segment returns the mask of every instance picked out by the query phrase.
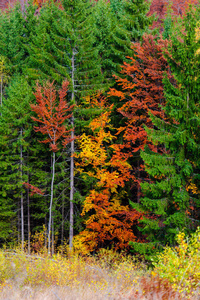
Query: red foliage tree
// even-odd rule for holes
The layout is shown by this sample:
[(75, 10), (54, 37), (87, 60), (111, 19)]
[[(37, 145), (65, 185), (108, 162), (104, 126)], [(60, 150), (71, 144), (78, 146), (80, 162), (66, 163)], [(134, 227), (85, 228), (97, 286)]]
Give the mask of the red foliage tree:
[(71, 129), (68, 131), (65, 122), (67, 119), (71, 118), (74, 105), (69, 106), (65, 98), (67, 94), (69, 82), (65, 81), (62, 85), (62, 89), (59, 90), (59, 102), (57, 99), (57, 92), (54, 87), (53, 83), (48, 82), (45, 87), (41, 87), (38, 83), (35, 94), (37, 104), (31, 104), (31, 108), (37, 115), (37, 119), (36, 117), (32, 117), (33, 120), (41, 124), (40, 126), (35, 126), (34, 128), (36, 132), (40, 132), (45, 135), (47, 135), (46, 139), (39, 142), (45, 143), (49, 143), (50, 148), (53, 152), (57, 152), (60, 146), (64, 147), (71, 141), (70, 136)]
[(57, 92), (53, 84), (48, 82), (45, 87), (41, 87), (38, 83), (35, 94), (37, 104), (32, 104), (31, 108), (37, 115), (37, 117), (32, 117), (34, 121), (38, 122), (41, 125), (33, 127), (36, 132), (41, 132), (47, 138), (39, 142), (45, 143), (49, 143), (52, 154), (52, 167), (51, 190), (51, 195), (49, 213), (48, 238), (48, 252), (50, 255), (50, 233), (51, 229), (52, 209), (54, 193), (54, 188), (55, 166), (55, 153), (60, 149), (65, 148), (67, 144), (71, 142), (71, 138), (70, 134), (73, 129), (67, 129), (66, 120), (72, 117), (72, 110), (75, 105), (69, 105), (65, 99), (67, 94), (68, 88), (69, 83), (66, 81), (62, 83), (62, 87), (59, 91), (59, 99), (57, 99)]
[(167, 12), (169, 7), (170, 7), (172, 16), (183, 16), (191, 3), (192, 6), (198, 5), (199, 1), (197, 0), (172, 0), (171, 2), (168, 0), (153, 0), (151, 4), (149, 13), (147, 14), (151, 15), (155, 13), (158, 19), (157, 20), (153, 22), (153, 28), (158, 27), (162, 27), (162, 24)]
[(167, 49), (168, 42), (160, 38), (157, 42), (154, 37), (150, 35), (143, 36), (142, 44), (138, 43), (134, 43), (132, 47), (134, 53), (134, 57), (129, 57), (130, 61), (129, 63), (124, 63), (121, 73), (123, 74), (123, 78), (116, 77), (116, 81), (119, 85), (119, 89), (110, 88), (110, 96), (118, 97), (123, 104), (118, 110), (124, 117), (126, 121), (126, 126), (118, 128), (118, 134), (123, 133), (124, 144), (118, 145), (119, 153), (121, 149), (121, 156), (131, 159), (133, 170), (131, 179), (135, 182), (137, 189), (137, 199), (139, 202), (140, 194), (140, 187), (141, 177), (145, 176), (143, 164), (140, 158), (139, 150), (143, 150), (145, 145), (148, 145), (153, 151), (157, 151), (157, 147), (152, 145), (148, 140), (146, 132), (143, 126), (145, 125), (151, 128), (152, 124), (148, 113), (151, 112), (161, 118), (164, 118), (164, 114), (160, 108), (160, 104), (164, 104), (163, 86), (162, 82), (165, 72), (172, 81), (172, 79), (167, 61), (164, 56), (163, 52)]

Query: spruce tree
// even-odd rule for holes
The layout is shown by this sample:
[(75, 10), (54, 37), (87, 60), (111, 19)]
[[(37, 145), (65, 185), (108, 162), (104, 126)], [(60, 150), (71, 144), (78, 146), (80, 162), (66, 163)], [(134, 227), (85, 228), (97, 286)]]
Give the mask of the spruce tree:
[(30, 3), (26, 8), (25, 14), (21, 9), (20, 4), (16, 4), (13, 8), (10, 8), (8, 12), (2, 12), (0, 16), (0, 55), (6, 58), (6, 62), (8, 66), (9, 70), (9, 74), (12, 75), (18, 73), (18, 74), (22, 73), (25, 65), (25, 60), (29, 54), (25, 47), (35, 35), (34, 32), (37, 25), (37, 19), (35, 15), (35, 6)]
[(67, 34), (64, 28), (64, 20), (63, 11), (53, 2), (45, 3), (40, 12), (38, 19), (38, 25), (36, 28), (34, 39), (31, 40), (31, 42), (26, 44), (27, 51), (29, 52), (26, 63), (26, 72), (30, 78), (30, 79), (34, 81), (38, 79), (41, 80), (47, 80), (54, 81), (61, 86), (61, 84), (64, 78), (69, 78), (69, 67), (70, 62), (67, 53), (66, 49), (67, 45)]
[[(24, 240), (28, 237), (29, 231), (24, 220), (28, 217), (30, 210), (28, 194), (23, 183), (31, 181), (33, 184), (37, 184), (41, 182), (46, 183), (47, 179), (46, 173), (44, 170), (44, 145), (37, 145), (33, 131), (33, 126), (31, 120), (31, 114), (30, 103), (33, 98), (33, 93), (32, 89), (23, 76), (14, 76), (6, 90), (6, 98), (3, 99), (3, 105), (0, 110), (1, 114), (0, 119), (0, 200), (1, 220), (5, 220), (4, 225), (2, 225), (2, 232), (6, 232), (7, 224), (12, 224), (11, 228), (17, 228), (18, 234), (23, 245)], [(8, 231), (8, 236), (6, 238), (13, 237), (13, 232)], [(40, 152), (40, 161), (34, 159), (39, 156)]]
[(150, 1), (140, 0), (123, 0), (124, 4), (123, 6), (124, 10), (122, 15), (121, 16), (120, 21), (124, 24), (126, 29), (129, 34), (129, 37), (131, 42), (135, 42), (141, 40), (143, 34), (148, 32), (150, 26), (155, 18), (153, 17), (155, 16), (149, 16), (147, 15), (149, 11), (150, 5)]
[[(21, 211), (20, 221), (21, 219), (21, 239), (23, 244), (24, 238), (24, 225), (23, 223), (24, 219), (23, 208), (24, 194), (23, 183), (26, 179), (26, 171), (27, 171), (24, 154), (27, 150), (27, 138), (29, 134), (28, 125), (29, 114), (27, 113), (27, 109), (30, 97), (30, 89), (23, 80), (17, 79), (17, 81), (11, 83), (9, 88), (7, 90), (7, 98), (4, 102), (4, 104), (1, 108), (0, 127), (0, 136), (1, 134), (0, 142), (0, 162), (1, 200), (1, 206), (5, 207), (5, 203), (8, 203), (8, 206), (13, 205)], [(9, 214), (13, 216), (13, 212), (9, 210)]]
[(149, 26), (152, 22), (153, 18), (147, 16), (149, 5), (146, 1), (142, 0), (137, 1), (127, 0), (112, 0), (109, 2), (105, 0), (99, 0), (94, 6), (94, 13), (97, 30), (95, 31), (96, 39), (96, 47), (98, 48), (101, 61), (102, 72), (107, 79), (107, 81), (110, 85), (114, 84), (113, 74), (120, 75), (121, 67), (125, 61), (127, 61), (126, 57), (132, 55), (131, 47), (131, 43), (140, 40), (145, 31), (146, 33)]
[(137, 245), (136, 243), (131, 243), (135, 250), (139, 252), (151, 251), (155, 244), (162, 246), (168, 243), (173, 245), (175, 242), (175, 237), (178, 231), (184, 229), (188, 232), (195, 229), (199, 223), (198, 216), (200, 204), (199, 192), (200, 166), (200, 137), (199, 133), (200, 125), (200, 108), (199, 104), (200, 92), (199, 86), (200, 82), (199, 68), (200, 66), (200, 56), (199, 54), (200, 42), (197, 32), (199, 19), (198, 12), (190, 10), (183, 19), (182, 24), (182, 30), (173, 35), (168, 61), (176, 81), (176, 85), (170, 83), (168, 78), (164, 78), (166, 105), (163, 109), (166, 115), (165, 121), (150, 114), (154, 125), (154, 129), (146, 129), (149, 138), (155, 145), (159, 145), (165, 150), (163, 154), (153, 152), (148, 149), (140, 153), (145, 163), (145, 167), (150, 177), (150, 182), (145, 182), (141, 184), (144, 196), (141, 200), (141, 204), (132, 204), (134, 208), (144, 211), (146, 215), (142, 221), (142, 232), (147, 234), (150, 244)]

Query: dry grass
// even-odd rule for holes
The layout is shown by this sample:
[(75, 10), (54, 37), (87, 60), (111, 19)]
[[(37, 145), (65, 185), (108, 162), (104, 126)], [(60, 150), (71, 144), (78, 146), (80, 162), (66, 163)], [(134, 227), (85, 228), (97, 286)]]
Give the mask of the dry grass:
[(33, 255), (29, 256), (19, 251), (11, 254), (0, 252), (0, 300), (27, 300), (31, 299), (36, 300), (111, 300), (169, 300), (190, 299), (195, 300), (199, 299), (199, 295), (197, 291), (193, 291), (193, 296), (188, 297), (183, 293), (176, 292), (168, 282), (158, 277), (152, 277), (150, 273), (146, 268), (144, 264), (139, 264), (131, 257), (127, 257), (115, 253), (111, 251), (103, 250), (99, 256), (83, 258), (74, 255), (69, 258), (65, 258), (59, 255), (53, 257), (49, 257), (45, 255)]

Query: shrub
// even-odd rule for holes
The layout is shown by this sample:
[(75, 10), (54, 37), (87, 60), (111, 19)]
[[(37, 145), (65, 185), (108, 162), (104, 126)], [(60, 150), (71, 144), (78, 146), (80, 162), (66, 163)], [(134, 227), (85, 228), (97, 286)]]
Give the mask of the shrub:
[(172, 285), (172, 287), (180, 292), (184, 292), (187, 294), (191, 293), (190, 295), (197, 289), (200, 287), (200, 232), (200, 228), (198, 228), (196, 232), (189, 238), (185, 236), (184, 232), (180, 232), (177, 237), (178, 246), (174, 248), (170, 247), (166, 247), (162, 253), (157, 256), (157, 261), (153, 260), (154, 270), (151, 275), (157, 276), (157, 275), (164, 279), (168, 280)]

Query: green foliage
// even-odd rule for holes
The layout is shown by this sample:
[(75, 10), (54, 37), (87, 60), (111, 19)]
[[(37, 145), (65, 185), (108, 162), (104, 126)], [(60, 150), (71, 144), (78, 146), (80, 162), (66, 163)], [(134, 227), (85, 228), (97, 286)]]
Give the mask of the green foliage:
[(9, 70), (10, 75), (17, 73), (21, 73), (24, 67), (24, 62), (28, 55), (25, 45), (29, 43), (34, 36), (34, 33), (37, 22), (36, 16), (34, 15), (35, 11), (35, 8), (30, 2), (27, 8), (25, 14), (23, 14), (20, 4), (15, 5), (14, 7), (9, 10), (9, 13), (4, 12), (0, 14), (0, 55), (5, 56)]
[[(30, 118), (29, 102), (31, 98), (32, 91), (24, 78), (16, 77), (10, 84), (6, 91), (7, 99), (3, 99), (3, 105), (0, 110), (1, 111), (0, 124), (0, 196), (1, 226), (0, 237), (5, 240), (12, 232), (15, 224), (15, 219), (17, 203), (17, 200), (23, 190), (23, 180), (26, 180), (27, 176), (27, 167), (24, 155), (27, 152), (29, 145), (28, 139), (30, 138), (30, 133), (31, 131), (29, 126)], [(20, 159), (20, 147), (23, 147), (23, 163)], [(24, 174), (21, 178), (20, 165), (23, 164)], [(23, 133), (20, 134), (22, 128)]]
[(200, 118), (200, 110), (199, 103), (200, 91), (199, 87), (200, 81), (199, 71), (200, 63), (200, 57), (197, 51), (200, 46), (200, 41), (196, 39), (196, 29), (198, 25), (198, 13), (194, 11), (189, 11), (182, 22), (182, 28), (184, 28), (184, 33), (180, 31), (177, 37), (174, 33), (168, 59), (170, 66), (176, 80), (176, 84), (171, 82), (168, 78), (164, 78), (166, 105), (163, 109), (165, 113), (166, 117), (162, 120), (154, 115), (150, 114), (155, 129), (146, 128), (147, 136), (154, 144), (159, 146), (163, 153), (155, 153), (146, 148), (144, 152), (141, 152), (141, 156), (145, 162), (145, 168), (150, 177), (150, 182), (146, 181), (141, 184), (142, 190), (145, 196), (141, 200), (141, 209), (146, 212), (146, 217), (140, 222), (144, 225), (139, 229), (147, 235), (149, 241), (162, 246), (168, 243), (172, 245), (175, 243), (175, 237), (177, 233), (181, 228), (185, 227), (187, 232), (195, 229), (198, 224), (198, 211), (200, 203), (199, 194), (199, 185), (198, 176), (200, 168), (200, 138), (199, 134)]
[(120, 21), (124, 24), (127, 31), (129, 35), (130, 41), (133, 42), (141, 40), (143, 34), (148, 32), (148, 28), (152, 23), (154, 19), (154, 16), (147, 16), (150, 6), (150, 1), (138, 0), (124, 0), (123, 6), (124, 10)]
[(121, 70), (121, 65), (127, 60), (126, 57), (131, 55), (131, 43), (140, 40), (142, 36), (147, 30), (152, 21), (152, 17), (147, 17), (146, 15), (149, 9), (149, 3), (143, 0), (136, 1), (128, 0), (130, 1), (122, 0), (113, 0), (109, 2), (105, 0), (99, 0), (94, 7), (94, 14), (96, 26), (95, 36), (96, 38), (95, 44), (98, 49), (101, 60), (102, 71), (107, 79), (109, 84), (114, 84), (114, 78), (112, 78), (113, 73), (119, 75)]
[(49, 4), (44, 6), (40, 12), (40, 15), (38, 19), (38, 26), (35, 26), (35, 32), (34, 39), (31, 40), (31, 42), (24, 44), (29, 54), (26, 60), (25, 72), (32, 81), (37, 79), (44, 80), (48, 79), (49, 81), (55, 80), (57, 84), (61, 85), (62, 81), (66, 78), (69, 78), (69, 70), (70, 60), (67, 53), (68, 35), (66, 29), (66, 21), (64, 21), (63, 11), (59, 9), (58, 4), (57, 6), (52, 0)]

